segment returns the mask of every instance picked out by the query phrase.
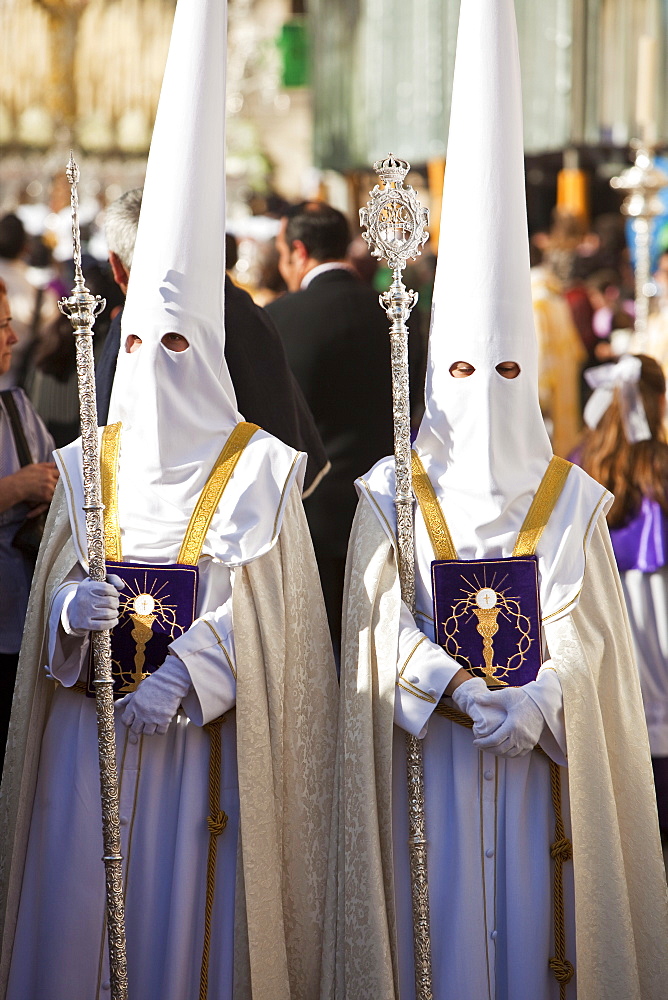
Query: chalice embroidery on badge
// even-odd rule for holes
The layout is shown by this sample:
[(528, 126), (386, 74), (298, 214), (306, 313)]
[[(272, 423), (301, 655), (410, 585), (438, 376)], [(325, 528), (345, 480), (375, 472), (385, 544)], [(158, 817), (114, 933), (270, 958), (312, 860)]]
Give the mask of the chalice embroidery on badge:
[[(510, 675), (522, 666), (532, 643), (530, 617), (522, 613), (519, 598), (508, 595), (508, 589), (501, 589), (508, 576), (503, 577), (497, 584), (495, 573), (489, 584), (484, 576), (481, 581), (476, 574), (471, 581), (461, 576), (465, 586), (460, 588), (461, 597), (453, 603), (450, 616), (442, 623), (446, 650), (452, 657), (465, 664), (470, 671), (484, 679), (489, 686), (507, 686)], [(464, 656), (458, 638), (461, 625), (473, 620), (477, 619), (476, 631), (482, 638), (482, 663), (473, 663), (469, 657)], [(494, 664), (494, 637), (504, 628), (510, 628), (517, 636), (516, 651), (506, 659), (505, 664)]]
[(123, 682), (119, 692), (126, 693), (134, 691), (142, 680), (149, 675), (144, 671), (146, 646), (153, 637), (153, 625), (157, 620), (172, 640), (184, 632), (184, 628), (178, 624), (176, 619), (177, 605), (168, 603), (170, 594), (164, 592), (168, 584), (164, 581), (159, 587), (156, 580), (149, 586), (148, 575), (144, 574), (143, 584), (138, 578), (131, 582), (126, 582), (126, 592), (121, 594), (119, 606), (119, 628), (132, 625), (131, 635), (135, 643), (134, 669), (130, 671), (124, 670), (120, 663), (116, 664)]

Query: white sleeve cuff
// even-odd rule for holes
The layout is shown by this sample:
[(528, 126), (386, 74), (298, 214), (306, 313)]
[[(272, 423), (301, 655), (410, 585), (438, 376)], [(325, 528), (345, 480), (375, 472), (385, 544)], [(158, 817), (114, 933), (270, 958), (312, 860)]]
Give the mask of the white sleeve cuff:
[(70, 687), (74, 685), (87, 667), (87, 663), (90, 649), (90, 636), (88, 632), (81, 636), (71, 631), (67, 610), (76, 591), (77, 581), (68, 580), (56, 592), (49, 611), (48, 632), (48, 662), (51, 675), (65, 687)]
[(214, 612), (196, 620), (186, 632), (171, 643), (169, 648), (185, 665), (192, 681), (192, 689), (184, 698), (182, 704), (187, 716), (194, 724), (202, 726), (218, 718), (233, 707), (236, 701), (236, 671), (234, 663), (234, 646), (231, 628), (225, 629), (224, 617)]
[(557, 671), (551, 664), (551, 660), (546, 662), (539, 671), (536, 680), (524, 685), (522, 689), (534, 702), (544, 716), (545, 725), (539, 741), (542, 748), (554, 762), (561, 766), (567, 766), (566, 738), (564, 718), (562, 689)]
[(418, 629), (407, 607), (402, 603), (400, 624), (394, 720), (395, 724), (420, 739), (426, 735), (429, 719), (450, 681), (460, 668), (456, 661)]

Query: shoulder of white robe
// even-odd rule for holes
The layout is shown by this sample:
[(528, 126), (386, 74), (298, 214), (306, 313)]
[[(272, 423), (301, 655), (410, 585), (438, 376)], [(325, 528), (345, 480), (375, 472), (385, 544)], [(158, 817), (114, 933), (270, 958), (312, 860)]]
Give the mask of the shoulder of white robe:
[(296, 451), (261, 429), (251, 439), (239, 461), (226, 490), (209, 532), (209, 539), (214, 532), (222, 541), (214, 558), (231, 568), (247, 564), (268, 552), (275, 544), (280, 534), (292, 487), (297, 485), (301, 497), (307, 459), (307, 453)]
[(577, 466), (573, 466), (539, 544), (538, 550), (541, 591), (542, 620), (544, 625), (555, 621), (569, 613), (577, 606), (582, 589), (590, 544), (597, 524), (603, 520), (613, 500), (613, 495)]

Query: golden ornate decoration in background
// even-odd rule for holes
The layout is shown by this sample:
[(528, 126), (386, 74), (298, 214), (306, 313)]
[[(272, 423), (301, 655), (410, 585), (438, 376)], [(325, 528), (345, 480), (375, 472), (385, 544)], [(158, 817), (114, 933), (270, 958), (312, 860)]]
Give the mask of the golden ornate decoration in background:
[(5, 0), (0, 9), (0, 59), (4, 68), (0, 88), (0, 145), (41, 149), (72, 142), (91, 153), (147, 153), (169, 43), (175, 0)]

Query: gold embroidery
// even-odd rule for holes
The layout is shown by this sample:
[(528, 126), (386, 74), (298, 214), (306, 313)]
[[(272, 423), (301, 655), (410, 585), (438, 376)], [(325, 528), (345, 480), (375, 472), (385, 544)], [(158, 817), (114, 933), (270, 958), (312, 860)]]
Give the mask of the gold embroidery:
[(426, 613), (418, 609), (416, 609), (414, 616), (416, 618), (421, 618), (430, 623), (434, 623), (433, 617)]
[(431, 696), (424, 694), (418, 693), (419, 689), (414, 689), (408, 686), (400, 681), (397, 681), (397, 685), (403, 690), (411, 694), (421, 700), (423, 700), (429, 703), (434, 704), (436, 703), (436, 699)]
[[(573, 464), (553, 455), (534, 496), (517, 538), (512, 556), (516, 558), (533, 556), (544, 530), (560, 496)], [(437, 560), (457, 560), (458, 556), (443, 512), (431, 482), (417, 453), (412, 451), (413, 487)], [(494, 672), (492, 665), (493, 648), (492, 639), (498, 628), (496, 618), (499, 611), (481, 606), (480, 610), (472, 609), (479, 620), (477, 630), (482, 635), (485, 660), (484, 674), (488, 683)], [(499, 596), (492, 592), (486, 595), (487, 587), (479, 592), (493, 600), (495, 606)], [(528, 632), (523, 633), (523, 642), (528, 638)], [(591, 518), (585, 536), (585, 543), (591, 522)], [(468, 606), (465, 601), (459, 603)]]
[[(531, 619), (522, 612), (520, 600), (500, 588), (507, 575), (498, 581), (495, 570), (489, 579), (486, 573), (498, 567), (503, 571), (505, 560), (469, 560), (464, 564), (470, 569), (482, 567), (482, 579), (474, 575), (474, 582), (465, 576), (460, 577), (463, 584), (446, 620), (441, 622), (444, 635), (443, 649), (468, 670), (482, 670), (483, 677), (490, 686), (506, 686), (508, 675), (513, 671), (520, 669), (533, 642), (531, 634)], [(475, 667), (463, 654), (456, 637), (463, 619), (471, 620), (471, 612), (478, 620), (477, 630), (483, 639), (483, 654), (485, 665)], [(493, 640), (503, 621), (513, 623), (519, 636), (517, 643), (517, 651), (507, 659), (505, 667), (493, 665), (494, 656)], [(540, 605), (535, 561), (527, 557), (526, 564), (534, 574), (536, 608)], [(432, 564), (432, 590), (435, 586), (434, 578), (437, 570), (437, 564)], [(496, 621), (500, 614), (502, 622)]]
[(255, 424), (243, 422), (236, 425), (221, 452), (198, 500), (190, 520), (177, 560), (178, 564), (197, 565), (208, 529), (223, 493), (246, 446), (259, 427)]
[(117, 562), (122, 561), (122, 552), (118, 510), (117, 476), (120, 447), (120, 435), (122, 424), (118, 422), (107, 426), (103, 429), (100, 456), (101, 481), (102, 487), (102, 499), (104, 506), (103, 521), (106, 559)]
[(454, 560), (458, 558), (447, 523), (431, 482), (417, 453), (412, 451), (412, 475), (413, 489), (417, 498), (432, 544), (437, 560)]
[(518, 536), (513, 552), (513, 556), (517, 557), (534, 555), (541, 536), (561, 493), (573, 464), (557, 456), (553, 456), (537, 490)]

